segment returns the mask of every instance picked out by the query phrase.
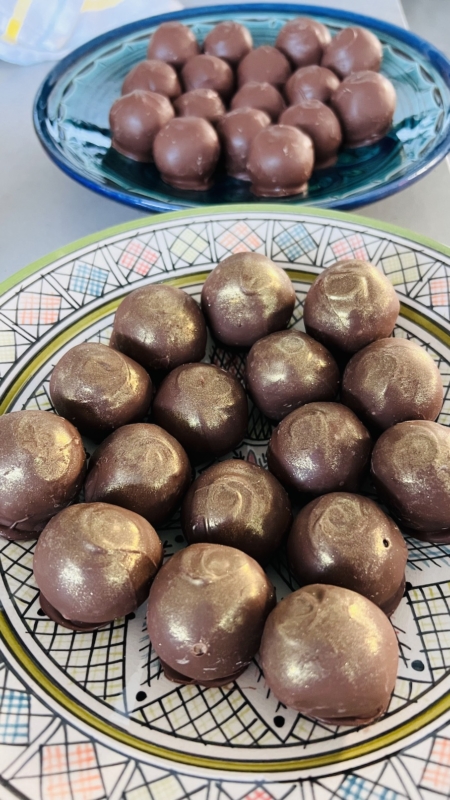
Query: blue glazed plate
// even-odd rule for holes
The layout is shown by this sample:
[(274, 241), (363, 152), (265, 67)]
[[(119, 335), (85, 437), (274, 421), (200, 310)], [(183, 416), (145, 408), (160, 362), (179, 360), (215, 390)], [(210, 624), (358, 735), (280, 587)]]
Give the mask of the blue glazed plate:
[(151, 18), (115, 30), (88, 43), (65, 58), (51, 71), (40, 89), (35, 102), (34, 121), (37, 133), (46, 151), (61, 169), (87, 187), (123, 203), (152, 211), (175, 210), (229, 203), (261, 203), (251, 192), (248, 184), (220, 174), (211, 190), (204, 192), (190, 192), (174, 189), (163, 182), (154, 166), (138, 164), (122, 157), (110, 148), (108, 113), (113, 101), (119, 96), (124, 77), (137, 62), (145, 58), (148, 39), (154, 29), (164, 21), (178, 19), (192, 27), (200, 42), (217, 22), (226, 19), (239, 20), (251, 30), (256, 46), (265, 43), (273, 44), (279, 30), (287, 20), (300, 15), (308, 15), (326, 24), (334, 34), (348, 25), (361, 25), (373, 31), (383, 43), (384, 53), (382, 71), (395, 85), (398, 101), (392, 131), (382, 141), (369, 147), (343, 151), (334, 167), (313, 174), (307, 195), (276, 201), (281, 203), (348, 209), (381, 199), (406, 187), (434, 167), (450, 150), (450, 62), (430, 44), (405, 30), (371, 18), (317, 7), (275, 4), (252, 4), (194, 9)]

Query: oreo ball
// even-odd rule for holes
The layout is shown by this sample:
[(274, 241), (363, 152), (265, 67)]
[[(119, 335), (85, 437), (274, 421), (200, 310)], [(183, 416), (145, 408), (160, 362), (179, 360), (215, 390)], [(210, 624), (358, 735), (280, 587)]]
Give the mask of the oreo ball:
[(126, 77), (122, 86), (122, 95), (128, 94), (135, 90), (149, 91), (163, 95), (172, 100), (181, 94), (181, 87), (175, 69), (163, 61), (152, 59), (140, 62), (130, 71)]
[(214, 90), (225, 100), (231, 96), (234, 86), (234, 75), (232, 70), (227, 62), (215, 56), (206, 54), (200, 54), (190, 59), (183, 67), (181, 75), (185, 91), (187, 92), (201, 88)]
[(258, 132), (270, 125), (270, 117), (265, 113), (255, 108), (239, 108), (225, 115), (220, 121), (218, 129), (225, 155), (227, 174), (237, 179), (249, 181), (250, 179), (247, 169), (247, 161), (251, 142)]
[(174, 107), (178, 117), (199, 117), (204, 119), (213, 125), (217, 124), (224, 116), (226, 112), (225, 107), (218, 93), (212, 89), (200, 88), (188, 92), (177, 98), (174, 102)]
[(321, 65), (333, 71), (342, 79), (353, 73), (363, 70), (371, 70), (376, 71), (380, 69), (383, 53), (381, 42), (373, 33), (364, 28), (355, 26), (344, 28), (334, 36), (326, 48), (321, 61)]
[(311, 138), (313, 144), (315, 160), (314, 169), (321, 169), (332, 166), (337, 160), (339, 149), (342, 143), (342, 134), (339, 121), (333, 111), (327, 106), (317, 100), (305, 100), (292, 106), (282, 113), (279, 124), (293, 126)]
[(231, 66), (235, 66), (252, 50), (253, 44), (252, 36), (249, 30), (243, 25), (237, 22), (231, 20), (227, 20), (216, 25), (206, 36), (203, 45), (203, 49), (205, 53), (222, 59), (228, 62)]
[(254, 81), (250, 81), (242, 86), (233, 97), (231, 101), (231, 109), (246, 108), (254, 108), (264, 112), (268, 115), (273, 122), (277, 121), (280, 115), (285, 110), (285, 103), (280, 93), (275, 87), (268, 83), (258, 83)]
[(200, 53), (200, 48), (195, 36), (191, 29), (179, 22), (173, 21), (161, 24), (154, 32), (150, 39), (147, 52), (147, 58), (161, 60), (179, 69), (191, 58)]
[(291, 73), (291, 66), (285, 56), (277, 49), (269, 45), (262, 45), (253, 50), (246, 55), (239, 64), (237, 70), (238, 85), (240, 87), (249, 82), (268, 83), (280, 89), (284, 86)]
[(361, 71), (349, 75), (332, 95), (331, 104), (341, 123), (343, 131), (345, 145), (352, 148), (370, 145), (377, 142), (387, 134), (392, 125), (396, 104), (396, 93), (392, 84), (385, 76), (373, 71)]
[(291, 75), (285, 86), (284, 93), (290, 105), (294, 105), (305, 100), (318, 100), (327, 104), (340, 84), (338, 77), (330, 70), (317, 65), (311, 65), (299, 69)]
[(319, 64), (325, 49), (331, 40), (331, 35), (326, 26), (316, 20), (305, 17), (298, 17), (287, 22), (281, 29), (276, 40), (276, 46), (297, 68), (313, 64)]
[(121, 154), (133, 160), (140, 162), (152, 162), (154, 141), (157, 134), (174, 116), (174, 111), (168, 99), (162, 95), (152, 92), (140, 90), (135, 90), (130, 93), (122, 96), (115, 101), (110, 110), (109, 119), (112, 137), (111, 146)]
[(160, 172), (163, 180), (170, 185), (178, 189), (196, 191), (205, 191), (213, 185), (213, 175), (220, 156), (220, 144), (214, 127), (204, 119), (193, 117), (181, 117), (173, 120), (158, 132), (154, 146), (154, 156), (156, 165)]

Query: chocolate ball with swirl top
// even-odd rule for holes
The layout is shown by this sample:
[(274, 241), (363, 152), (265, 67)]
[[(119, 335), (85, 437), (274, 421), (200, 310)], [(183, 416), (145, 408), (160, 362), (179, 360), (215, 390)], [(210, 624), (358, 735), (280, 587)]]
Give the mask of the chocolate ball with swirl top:
[(231, 66), (235, 66), (252, 50), (253, 44), (252, 36), (249, 30), (243, 25), (237, 22), (227, 20), (216, 25), (206, 36), (203, 45), (203, 49), (206, 54), (218, 57), (228, 62)]
[(373, 71), (362, 71), (348, 75), (331, 97), (331, 104), (341, 123), (343, 131), (345, 146), (353, 148), (370, 145), (377, 142), (387, 134), (392, 125), (396, 104), (396, 93), (393, 85), (385, 76)]
[(182, 81), (186, 92), (193, 90), (203, 88), (215, 90), (225, 101), (231, 96), (234, 86), (234, 75), (232, 70), (227, 62), (215, 56), (206, 54), (201, 54), (189, 59), (183, 67), (181, 74)]
[(263, 130), (253, 140), (250, 147), (247, 167), (252, 183), (251, 190), (256, 196), (269, 197), (284, 197), (304, 193), (307, 188), (314, 166), (314, 149), (310, 137), (291, 125), (283, 125), (279, 124)]
[(160, 130), (155, 139), (154, 148), (154, 159), (164, 181), (175, 188), (194, 191), (205, 191), (213, 185), (213, 174), (219, 161), (220, 151), (220, 143), (215, 129), (208, 121), (199, 117), (180, 117), (172, 120)]
[(174, 21), (161, 24), (154, 32), (150, 39), (147, 51), (147, 58), (164, 61), (177, 69), (179, 69), (191, 58), (200, 53), (200, 47), (194, 34), (190, 28), (179, 22)]
[(285, 56), (277, 49), (269, 45), (263, 45), (249, 52), (239, 64), (237, 70), (238, 86), (240, 87), (251, 81), (262, 83), (268, 83), (280, 89), (284, 86), (291, 73), (291, 66)]
[(226, 162), (227, 173), (231, 176), (241, 180), (249, 181), (250, 177), (247, 170), (247, 161), (251, 142), (258, 132), (270, 125), (270, 117), (265, 113), (255, 108), (238, 108), (225, 115), (219, 123), (218, 130), (223, 146)]
[(201, 88), (187, 92), (179, 97), (174, 102), (174, 107), (178, 117), (199, 117), (204, 119), (213, 125), (217, 124), (226, 114), (226, 109), (218, 93), (211, 89)]
[(313, 64), (319, 64), (325, 49), (331, 41), (331, 35), (326, 26), (316, 20), (305, 17), (298, 17), (289, 21), (283, 26), (278, 34), (275, 45), (297, 68)]
[(283, 112), (279, 120), (281, 125), (291, 125), (309, 136), (313, 144), (315, 158), (314, 169), (321, 169), (332, 166), (337, 160), (339, 149), (342, 143), (342, 134), (339, 120), (330, 108), (318, 100), (304, 100), (295, 105), (291, 106)]
[(371, 70), (376, 71), (380, 69), (383, 53), (381, 42), (373, 33), (364, 28), (355, 26), (345, 28), (333, 37), (325, 50), (321, 61), (321, 65), (333, 71), (342, 79), (353, 73), (363, 70)]
[(124, 81), (122, 87), (122, 96), (136, 90), (149, 91), (163, 95), (172, 100), (181, 94), (181, 88), (177, 74), (173, 67), (161, 60), (149, 59), (139, 63), (129, 72)]
[(285, 110), (285, 104), (283, 98), (280, 93), (275, 87), (268, 83), (260, 83), (252, 81), (243, 85), (232, 98), (230, 106), (232, 110), (240, 108), (253, 108), (258, 109), (266, 113), (274, 123), (277, 121), (280, 115)]
[(330, 70), (318, 65), (310, 65), (312, 66), (303, 67), (294, 72), (287, 82), (284, 90), (286, 98), (291, 106), (304, 100), (318, 100), (324, 103), (328, 103), (332, 95), (340, 85), (338, 77)]
[(133, 160), (145, 163), (153, 161), (153, 146), (156, 135), (174, 116), (174, 110), (167, 97), (157, 93), (140, 90), (136, 90), (119, 98), (114, 102), (110, 110), (109, 119), (112, 137), (111, 147), (123, 155)]

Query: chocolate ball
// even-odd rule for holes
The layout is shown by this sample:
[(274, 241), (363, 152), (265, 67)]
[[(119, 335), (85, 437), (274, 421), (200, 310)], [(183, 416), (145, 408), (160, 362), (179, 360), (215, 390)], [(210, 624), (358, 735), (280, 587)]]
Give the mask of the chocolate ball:
[(71, 348), (60, 360), (53, 370), (50, 381), (50, 395), (56, 411), (75, 425), (81, 433), (96, 438), (123, 425), (138, 421), (143, 418), (149, 409), (152, 397), (152, 383), (147, 373), (139, 364), (120, 352), (99, 343), (84, 343)]
[(135, 90), (142, 90), (157, 93), (165, 96), (170, 99), (178, 97), (181, 93), (181, 87), (175, 69), (165, 62), (160, 60), (151, 59), (140, 62), (127, 75), (122, 86), (122, 95), (128, 94)]
[(266, 563), (281, 543), (290, 526), (292, 519), (290, 502), (286, 492), (277, 480), (268, 472), (260, 467), (245, 461), (231, 459), (214, 465), (201, 474), (189, 489), (182, 506), (182, 529), (189, 544), (201, 542), (225, 545), (237, 548), (261, 563)]
[(272, 121), (277, 121), (280, 115), (285, 108), (285, 103), (279, 91), (272, 85), (268, 83), (259, 83), (252, 81), (243, 85), (236, 93), (232, 99), (230, 109), (247, 108), (253, 108), (258, 109), (266, 113)]
[(231, 374), (220, 368), (210, 364), (186, 364), (173, 370), (163, 381), (157, 393), (153, 406), (153, 418), (156, 423), (173, 435), (196, 460), (224, 455), (235, 448), (243, 439), (247, 430), (248, 412), (246, 395), (240, 383)]
[(368, 30), (360, 27), (346, 27), (334, 36), (326, 48), (321, 61), (321, 65), (332, 70), (342, 79), (351, 74), (363, 70), (371, 70), (376, 71), (380, 69), (383, 53), (381, 42), (375, 35)]
[(287, 82), (285, 88), (285, 95), (290, 105), (294, 105), (305, 100), (318, 100), (324, 103), (328, 103), (332, 95), (340, 85), (340, 82), (336, 75), (330, 70), (317, 65), (310, 65), (312, 66), (303, 67), (294, 72)]
[(212, 185), (212, 177), (218, 162), (220, 153), (220, 145), (215, 129), (204, 119), (193, 117), (183, 117), (174, 119), (160, 131), (155, 140), (154, 151), (155, 162), (163, 180), (176, 188), (197, 191), (204, 191)]
[(352, 74), (344, 80), (332, 96), (331, 103), (341, 123), (346, 146), (351, 148), (370, 145), (378, 141), (387, 134), (392, 125), (396, 104), (396, 94), (392, 83), (384, 76), (375, 72), (365, 71)]
[(231, 65), (235, 66), (252, 50), (253, 44), (252, 36), (248, 28), (234, 21), (225, 21), (216, 25), (206, 36), (203, 45), (203, 49), (206, 54), (215, 56), (225, 60)]
[(331, 40), (331, 34), (325, 26), (316, 20), (303, 17), (298, 17), (287, 22), (281, 29), (276, 40), (276, 45), (295, 66), (300, 67), (315, 64), (319, 64), (325, 49)]
[(163, 61), (178, 69), (182, 67), (188, 59), (196, 55), (200, 52), (200, 48), (195, 36), (191, 29), (179, 22), (165, 22), (157, 28), (152, 35), (148, 46), (147, 55), (147, 59), (155, 59)]
[(246, 668), (258, 650), (265, 621), (275, 602), (275, 590), (259, 564), (243, 552), (230, 547), (214, 544), (194, 544), (172, 556), (160, 571), (152, 587), (148, 603), (147, 626), (152, 645), (162, 664), (166, 677), (177, 682), (214, 686), (226, 685), (239, 676)]
[(181, 75), (184, 86), (186, 92), (193, 90), (203, 88), (215, 90), (223, 99), (228, 99), (232, 93), (234, 85), (234, 77), (232, 69), (227, 62), (213, 55), (201, 54), (190, 59), (184, 66), (182, 70)]
[(326, 269), (318, 276), (309, 290), (305, 299), (303, 317), (306, 331), (330, 349), (348, 353), (354, 353), (376, 340), (388, 337), (392, 334), (400, 309), (400, 303), (393, 286), (383, 273), (374, 266), (361, 260), (354, 259), (337, 263)]
[(206, 323), (198, 305), (192, 297), (182, 290), (172, 286), (161, 284), (151, 284), (131, 292), (121, 303), (116, 311), (113, 328), (114, 346), (120, 351), (133, 358), (148, 370), (170, 370), (179, 365), (188, 362), (200, 361), (204, 357), (206, 346)]
[(163, 551), (161, 542), (153, 527), (139, 515), (118, 506), (102, 503), (83, 503), (66, 508), (49, 522), (42, 533), (35, 550), (33, 566), (34, 576), (40, 592), (41, 607), (54, 621), (74, 630), (93, 630), (134, 611), (146, 600), (153, 579), (162, 562)]
[(430, 542), (450, 543), (450, 487), (449, 474), (450, 452), (450, 429), (432, 421), (415, 420), (400, 423), (386, 430), (377, 441), (372, 456), (372, 477), (380, 498), (387, 506), (402, 528), (407, 528), (412, 536), (419, 536)]
[(250, 179), (247, 170), (247, 163), (250, 144), (258, 132), (270, 124), (270, 118), (266, 113), (254, 108), (244, 108), (231, 111), (222, 118), (219, 125), (219, 134), (222, 142), (226, 160), (226, 168), (229, 175), (238, 179), (249, 181)]
[(313, 402), (295, 410), (282, 420), (272, 434), (267, 453), (269, 470), (288, 488), (292, 488), (300, 492), (318, 495), (336, 491), (357, 491), (364, 478), (372, 447), (370, 434), (351, 410), (337, 403), (325, 402)]
[(289, 62), (281, 52), (274, 47), (267, 45), (263, 45), (248, 53), (239, 64), (237, 71), (238, 83), (239, 87), (249, 82), (267, 83), (271, 84), (280, 89), (284, 86), (291, 73), (291, 68)]
[(309, 136), (313, 144), (315, 159), (314, 168), (319, 169), (331, 166), (337, 161), (338, 151), (342, 143), (342, 134), (339, 121), (331, 109), (318, 100), (305, 100), (295, 105), (291, 106), (280, 116), (280, 124), (293, 126)]
[(157, 425), (141, 423), (122, 427), (107, 438), (94, 453), (90, 460), (89, 471), (85, 486), (85, 497), (87, 502), (104, 502), (126, 508), (142, 516), (155, 527), (165, 523), (179, 507), (192, 479), (190, 463), (184, 450), (177, 440)]
[(201, 303), (209, 325), (214, 335), (224, 344), (241, 347), (249, 347), (258, 339), (274, 331), (287, 327), (294, 308), (296, 297), (293, 285), (285, 271), (265, 256), (259, 253), (243, 252), (232, 255), (220, 262), (208, 276), (202, 288)]
[(439, 414), (443, 404), (443, 385), (439, 370), (430, 355), (421, 346), (402, 338), (386, 338), (372, 343), (352, 357), (344, 372), (342, 387), (341, 401), (355, 412), (366, 424), (375, 426), (380, 430), (384, 430), (400, 422), (416, 419), (435, 420)]
[(9, 413), (0, 417), (0, 537), (13, 540), (26, 540), (36, 538), (49, 519), (74, 500), (82, 485), (86, 467), (85, 451), (80, 435), (71, 423), (51, 412), (29, 410)]
[(332, 725), (366, 725), (380, 718), (386, 712), (395, 684), (399, 660), (397, 639), (393, 628), (383, 611), (362, 595), (340, 587), (318, 584), (302, 588), (282, 600), (268, 617), (262, 639), (260, 653), (265, 680), (275, 696), (281, 703), (307, 716)]
[(172, 106), (167, 98), (160, 94), (147, 91), (136, 90), (117, 99), (112, 105), (109, 116), (109, 121), (112, 135), (111, 146), (121, 154), (133, 160), (144, 163), (153, 161), (153, 146), (156, 135), (175, 115)]
[(219, 122), (224, 116), (226, 112), (225, 107), (220, 97), (217, 92), (211, 89), (202, 88), (193, 90), (182, 95), (174, 101), (174, 107), (176, 112), (179, 117), (197, 117), (202, 118), (213, 125)]
[(246, 365), (246, 381), (248, 390), (255, 404), (265, 415), (274, 420), (281, 420), (295, 409), (307, 403), (315, 401), (334, 401), (338, 391), (340, 377), (338, 367), (333, 357), (324, 347), (306, 334), (292, 329), (273, 333), (255, 342), (248, 355)]
[(316, 499), (303, 508), (295, 520), (289, 535), (287, 549), (289, 566), (300, 584), (306, 585), (320, 583), (343, 587), (363, 595), (377, 605), (389, 616), (393, 613), (402, 599), (405, 585), (405, 570), (407, 559), (407, 548), (403, 537), (395, 523), (371, 500), (359, 495), (342, 492), (335, 492)]
[(292, 126), (282, 125), (275, 125), (262, 131), (253, 139), (250, 148), (247, 167), (251, 180), (253, 193), (258, 196), (269, 197), (281, 197), (295, 195), (305, 191), (314, 166), (314, 153), (312, 141), (308, 136)]

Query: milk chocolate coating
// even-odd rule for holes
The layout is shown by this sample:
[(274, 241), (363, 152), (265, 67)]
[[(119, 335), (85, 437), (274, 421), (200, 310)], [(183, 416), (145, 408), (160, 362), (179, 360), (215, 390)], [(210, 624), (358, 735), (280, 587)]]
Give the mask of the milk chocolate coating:
[(284, 86), (291, 73), (291, 67), (288, 60), (279, 50), (269, 45), (263, 45), (249, 52), (239, 64), (237, 71), (238, 83), (239, 87), (251, 81), (262, 83), (269, 83), (280, 89)]
[(163, 61), (178, 69), (182, 67), (188, 59), (196, 55), (200, 52), (200, 48), (195, 36), (190, 28), (178, 22), (173, 21), (164, 23), (159, 26), (152, 35), (148, 46), (147, 55), (147, 59), (155, 59)]
[(313, 145), (315, 157), (314, 169), (318, 169), (331, 166), (337, 161), (338, 151), (342, 143), (342, 134), (339, 121), (331, 109), (318, 100), (305, 100), (295, 105), (291, 106), (280, 116), (280, 124), (294, 126), (311, 138)]
[(214, 125), (220, 121), (224, 116), (226, 112), (225, 106), (217, 92), (211, 89), (202, 88), (193, 90), (182, 95), (174, 101), (174, 107), (178, 117), (192, 116), (202, 118)]
[(225, 21), (216, 25), (207, 35), (203, 44), (203, 49), (206, 54), (212, 55), (225, 60), (232, 66), (236, 66), (252, 49), (253, 45), (253, 40), (250, 31), (244, 26), (239, 23), (232, 21)]
[(172, 106), (167, 98), (160, 94), (141, 90), (136, 90), (128, 94), (124, 95), (115, 101), (110, 110), (109, 119), (112, 137), (111, 146), (121, 154), (136, 161), (143, 162), (153, 162), (153, 146), (155, 138), (160, 129), (173, 118), (174, 114)]
[(271, 120), (276, 122), (285, 108), (285, 103), (279, 91), (272, 85), (268, 83), (259, 83), (254, 81), (250, 81), (242, 86), (233, 97), (230, 105), (231, 109), (246, 108), (253, 108), (258, 109), (264, 112), (269, 116)]
[(295, 195), (305, 191), (314, 166), (314, 153), (312, 141), (308, 136), (292, 126), (284, 125), (275, 125), (260, 132), (251, 143), (247, 167), (252, 183), (251, 189), (255, 195), (266, 197), (279, 197)]
[(276, 40), (276, 46), (296, 67), (319, 64), (325, 49), (331, 40), (330, 32), (323, 24), (313, 19), (302, 17), (298, 17), (287, 22), (280, 31)]
[(352, 357), (345, 370), (342, 385), (341, 401), (355, 412), (366, 424), (375, 426), (380, 430), (384, 430), (400, 422), (416, 419), (435, 420), (439, 414), (443, 404), (443, 386), (440, 373), (434, 361), (424, 348), (408, 340), (401, 338), (386, 338), (372, 343)]
[(305, 100), (318, 100), (324, 103), (328, 103), (332, 95), (340, 85), (340, 82), (336, 75), (330, 70), (317, 65), (313, 65), (299, 68), (288, 80), (285, 87), (285, 95), (290, 105), (299, 103)]
[(243, 180), (250, 180), (247, 170), (247, 163), (250, 144), (257, 133), (270, 124), (270, 117), (260, 110), (253, 108), (245, 108), (232, 111), (222, 118), (219, 125), (219, 134), (222, 141), (225, 156), (227, 173), (231, 176)]
[(88, 475), (85, 486), (85, 497), (87, 502), (106, 502), (131, 510), (147, 519), (153, 526), (158, 526), (167, 521), (178, 508), (192, 480), (190, 464), (186, 453), (178, 441), (157, 425), (140, 423), (122, 427), (107, 438), (94, 453), (90, 461)]
[(351, 410), (337, 403), (312, 402), (292, 412), (282, 420), (272, 434), (267, 453), (269, 470), (287, 487), (301, 492), (319, 495), (336, 491), (357, 491), (364, 478), (372, 447), (371, 439), (368, 432)]
[(204, 191), (212, 185), (212, 177), (220, 156), (220, 145), (215, 129), (204, 119), (193, 117), (181, 117), (173, 120), (160, 131), (155, 140), (154, 149), (154, 159), (164, 181), (176, 188), (198, 191)]
[(384, 76), (376, 72), (365, 71), (352, 74), (346, 78), (332, 96), (331, 105), (339, 118), (343, 129), (345, 143), (347, 147), (359, 147), (373, 144), (385, 136), (391, 128), (396, 104), (396, 94), (392, 83)]
[(242, 673), (258, 650), (265, 621), (275, 602), (275, 589), (257, 562), (244, 553), (233, 548), (215, 544), (194, 544), (172, 556), (163, 567), (154, 582), (150, 593), (147, 617), (147, 626), (152, 645), (162, 662), (163, 668), (170, 667), (167, 676), (181, 682), (205, 685), (225, 685)]
[(290, 501), (283, 487), (270, 473), (260, 467), (245, 461), (234, 459), (215, 464), (200, 475), (190, 488), (183, 502), (182, 511), (182, 529), (189, 544), (200, 542), (227, 545), (241, 550), (262, 564), (266, 563), (281, 543), (290, 526), (292, 519)]
[(416, 531), (423, 534), (423, 538), (428, 541), (450, 542), (450, 486), (448, 466), (450, 462), (450, 431), (447, 427), (431, 421), (414, 420), (400, 423), (386, 430), (377, 441), (372, 456), (372, 477), (380, 498), (387, 506), (402, 528), (408, 528), (414, 537)]
[(0, 417), (0, 536), (9, 539), (35, 539), (50, 519), (74, 500), (82, 485), (86, 467), (86, 458), (80, 435), (70, 422), (50, 412), (29, 410), (9, 413)]
[(95, 438), (128, 423), (136, 422), (143, 418), (149, 409), (152, 397), (152, 383), (147, 373), (139, 364), (120, 352), (99, 343), (84, 343), (71, 348), (60, 360), (53, 370), (50, 381), (50, 395), (56, 411), (75, 425), (80, 432)]
[(122, 86), (122, 96), (136, 90), (141, 90), (153, 92), (163, 95), (172, 100), (181, 94), (181, 87), (175, 69), (164, 61), (152, 59), (140, 62), (134, 67), (126, 77)]
[(321, 65), (333, 71), (342, 79), (351, 74), (363, 70), (371, 70), (376, 71), (380, 69), (383, 53), (381, 42), (375, 35), (366, 29), (358, 27), (348, 27), (341, 30), (331, 41), (326, 48), (321, 61)]
[(231, 96), (234, 85), (234, 75), (232, 70), (227, 62), (212, 55), (200, 54), (190, 59), (184, 66), (181, 73), (183, 84), (186, 92), (193, 90), (202, 88), (211, 89), (215, 91), (225, 100)]
[(368, 263), (356, 259), (337, 263), (326, 269), (318, 276), (309, 290), (305, 299), (303, 317), (306, 331), (329, 348), (347, 353), (354, 353), (376, 340), (388, 337), (392, 334), (400, 309), (400, 303), (393, 286), (380, 270)]
[(114, 346), (119, 350), (134, 359), (148, 370), (170, 370), (179, 365), (188, 362), (200, 361), (204, 357), (206, 346), (206, 323), (198, 305), (192, 297), (178, 288), (162, 284), (152, 284), (131, 292), (122, 302), (116, 311), (113, 328)]
[(359, 495), (342, 492), (335, 492), (316, 499), (303, 508), (295, 520), (289, 535), (287, 549), (289, 565), (300, 584), (324, 583), (349, 589), (363, 595), (377, 605), (389, 616), (393, 613), (402, 599), (405, 585), (405, 570), (407, 559), (407, 548), (402, 535), (395, 523), (371, 500)]
[(201, 300), (202, 308), (214, 335), (227, 346), (249, 347), (258, 339), (274, 331), (285, 328), (288, 324), (294, 308), (296, 298), (294, 288), (288, 276), (284, 270), (262, 254), (245, 252), (233, 255), (220, 262), (208, 276), (202, 288)]
[(36, 546), (33, 565), (34, 577), (44, 599), (43, 607), (52, 618), (52, 607), (57, 611), (57, 622), (73, 629), (100, 626), (136, 610), (147, 598), (151, 583), (162, 561), (163, 553), (162, 545), (153, 527), (139, 515), (117, 506), (104, 503), (90, 503), (71, 506), (60, 513), (47, 524)]
[(292, 329), (273, 333), (255, 342), (248, 355), (246, 365), (246, 381), (248, 390), (255, 404), (265, 415), (274, 420), (280, 420), (302, 405), (315, 401), (334, 401), (338, 391), (340, 377), (338, 367), (333, 357), (322, 345), (303, 332)]
[(399, 660), (397, 639), (393, 628), (384, 612), (364, 596), (344, 588), (320, 584), (315, 584), (301, 589), (284, 598), (269, 616), (263, 634), (260, 651), (262, 668), (267, 683), (279, 701), (309, 717), (334, 725), (366, 725), (380, 718), (386, 712), (395, 684)]
[(153, 420), (176, 438), (188, 452), (198, 459), (223, 455), (234, 449), (243, 439), (247, 431), (248, 413), (246, 394), (237, 379), (223, 369), (210, 364), (186, 364), (173, 370), (163, 381), (157, 393), (153, 406)]

